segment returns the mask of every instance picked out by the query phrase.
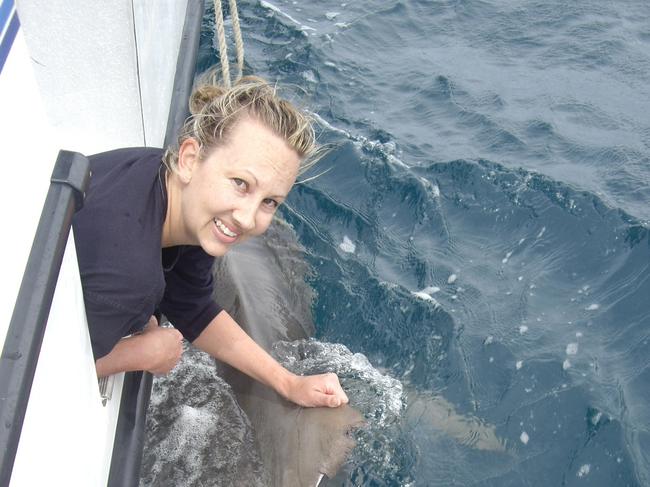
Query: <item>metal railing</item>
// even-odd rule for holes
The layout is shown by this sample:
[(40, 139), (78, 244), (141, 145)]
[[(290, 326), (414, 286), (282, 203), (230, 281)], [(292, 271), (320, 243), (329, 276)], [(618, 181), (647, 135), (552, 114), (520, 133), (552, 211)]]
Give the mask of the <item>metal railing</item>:
[(50, 309), (74, 214), (82, 206), (89, 179), (89, 163), (86, 157), (78, 153), (66, 151), (60, 151), (53, 170), (51, 181), (6, 336), (0, 362), (0, 487), (9, 485), (27, 406)]
[[(0, 361), (0, 487), (9, 485), (40, 351), (59, 273), (74, 214), (82, 206), (89, 179), (89, 161), (79, 153), (61, 151), (55, 164), (50, 185), (7, 333)], [(108, 482), (109, 487), (138, 485), (144, 440), (145, 417), (152, 385), (152, 374), (132, 371), (125, 376)], [(183, 122), (188, 115), (187, 101), (192, 88), (200, 35), (201, 23), (204, 10), (203, 0), (189, 0), (179, 53), (165, 140), (165, 145), (172, 144)]]

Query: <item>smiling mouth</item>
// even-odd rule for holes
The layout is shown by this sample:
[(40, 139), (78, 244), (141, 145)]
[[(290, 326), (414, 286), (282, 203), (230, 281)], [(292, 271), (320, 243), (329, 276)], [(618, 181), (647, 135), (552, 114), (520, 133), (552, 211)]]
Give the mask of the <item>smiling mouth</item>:
[(225, 235), (230, 238), (234, 238), (238, 236), (238, 234), (233, 232), (220, 220), (216, 218), (213, 219), (213, 220), (218, 229)]

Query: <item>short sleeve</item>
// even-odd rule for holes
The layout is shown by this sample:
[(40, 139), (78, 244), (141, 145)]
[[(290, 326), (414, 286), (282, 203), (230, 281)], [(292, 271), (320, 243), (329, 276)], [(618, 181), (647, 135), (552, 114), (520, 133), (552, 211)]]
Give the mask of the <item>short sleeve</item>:
[(177, 253), (173, 259), (175, 261), (169, 270), (164, 271), (166, 286), (163, 299), (160, 305), (160, 310), (183, 335), (190, 341), (194, 341), (222, 309), (215, 301), (213, 297), (213, 282), (212, 267), (215, 259), (197, 246), (182, 246), (164, 249), (163, 253)]
[(122, 337), (140, 330), (146, 325), (153, 312), (153, 300), (151, 300), (151, 309), (144, 309), (143, 303), (138, 301), (134, 295), (131, 303), (124, 299), (111, 299), (109, 291), (98, 293), (90, 291), (84, 291), (84, 299), (93, 353), (96, 360), (108, 354)]

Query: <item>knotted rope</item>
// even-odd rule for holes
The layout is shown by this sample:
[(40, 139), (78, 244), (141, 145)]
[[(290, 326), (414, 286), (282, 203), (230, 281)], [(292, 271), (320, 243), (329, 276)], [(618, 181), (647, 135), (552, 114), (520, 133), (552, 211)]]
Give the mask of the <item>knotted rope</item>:
[[(220, 58), (222, 76), (224, 85), (229, 89), (231, 86), (230, 69), (227, 50), (222, 4), (221, 0), (214, 0), (215, 10), (215, 17), (217, 33), (217, 41)], [(232, 21), (233, 33), (235, 41), (238, 73), (235, 82), (241, 78), (244, 64), (244, 49), (236, 0), (229, 0)]]

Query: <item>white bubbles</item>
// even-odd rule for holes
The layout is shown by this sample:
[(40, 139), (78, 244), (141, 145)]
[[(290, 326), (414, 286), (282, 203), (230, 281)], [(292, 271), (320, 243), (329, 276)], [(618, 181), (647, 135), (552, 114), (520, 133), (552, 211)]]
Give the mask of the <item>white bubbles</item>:
[(312, 83), (316, 83), (318, 82), (317, 78), (315, 74), (312, 70), (306, 70), (301, 73), (302, 77), (308, 82)]
[(356, 245), (351, 240), (348, 236), (344, 236), (343, 241), (343, 242), (339, 244), (339, 248), (344, 252), (349, 253), (355, 253), (356, 249)]
[(440, 291), (440, 288), (436, 286), (428, 286), (421, 291), (430, 295), (434, 294)]
[(571, 366), (571, 362), (567, 359), (565, 359), (562, 366), (563, 370), (568, 370)]
[(578, 351), (578, 343), (574, 343), (576, 342), (567, 344), (566, 349), (566, 354), (569, 355), (576, 355)]
[(599, 411), (597, 413), (590, 418), (593, 425), (597, 425), (600, 421), (602, 417), (603, 413)]
[(515, 365), (517, 370), (520, 370), (521, 369), (523, 365), (523, 361), (519, 360), (521, 361), (517, 361)]
[(586, 311), (594, 311), (599, 309), (600, 307), (600, 305), (596, 303), (593, 303), (585, 308)]
[(448, 284), (452, 284), (456, 281), (458, 277), (457, 275), (452, 273), (448, 278), (447, 282)]
[(438, 302), (432, 295), (440, 291), (440, 288), (433, 286), (428, 286), (420, 291), (416, 291), (412, 292), (414, 296), (425, 301), (431, 302), (435, 306), (439, 306)]
[(424, 290), (422, 291), (417, 291), (410, 293), (414, 296), (422, 300), (430, 302), (435, 306), (439, 306), (439, 304), (437, 300), (432, 296), (428, 293), (424, 292)]
[(523, 431), (520, 436), (520, 441), (526, 446), (529, 441), (529, 436), (526, 431)]
[[(437, 184), (433, 184), (428, 180), (426, 178), (420, 177), (419, 179), (426, 191), (428, 191), (434, 199), (439, 198), (440, 194), (440, 190)], [(395, 147), (393, 147), (393, 152), (395, 149)]]
[(281, 9), (265, 0), (263, 0), (259, 3), (262, 7), (272, 11), (284, 17), (289, 20), (300, 28), (303, 32), (307, 30), (315, 31), (315, 29), (311, 27), (302, 24), (297, 20), (281, 10)]
[(577, 473), (577, 476), (581, 478), (589, 474), (590, 472), (591, 467), (590, 464), (585, 464), (581, 466)]
[[(225, 485), (232, 485), (231, 479), (234, 475), (246, 477), (245, 485), (262, 485), (252, 467), (261, 463), (250, 430), (249, 420), (239, 406), (230, 387), (218, 375), (212, 358), (192, 347), (187, 347), (178, 365), (167, 375), (154, 378), (147, 418), (147, 435), (144, 453), (141, 485), (173, 485), (181, 487), (206, 484), (206, 472), (211, 472), (216, 467), (229, 466), (220, 469)], [(235, 469), (235, 464), (252, 466), (243, 470)], [(217, 441), (221, 448), (212, 448)], [(211, 455), (204, 455), (209, 450)]]
[(519, 328), (519, 333), (523, 335), (523, 334), (527, 332), (529, 328), (525, 325), (521, 325)]

